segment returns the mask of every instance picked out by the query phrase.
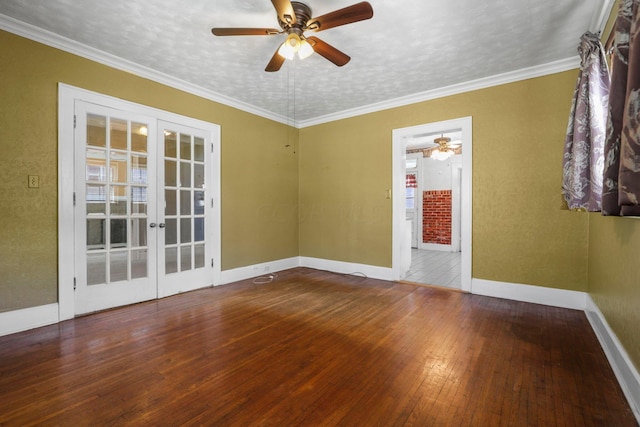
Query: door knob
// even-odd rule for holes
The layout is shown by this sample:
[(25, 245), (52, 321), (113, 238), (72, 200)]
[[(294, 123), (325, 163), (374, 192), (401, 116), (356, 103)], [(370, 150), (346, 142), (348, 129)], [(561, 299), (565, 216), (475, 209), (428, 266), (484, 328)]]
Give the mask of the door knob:
[(156, 227), (156, 223), (153, 223), (153, 222), (149, 224), (150, 228), (154, 228)]
[(165, 223), (161, 223), (157, 226), (159, 226), (159, 228), (165, 228)]

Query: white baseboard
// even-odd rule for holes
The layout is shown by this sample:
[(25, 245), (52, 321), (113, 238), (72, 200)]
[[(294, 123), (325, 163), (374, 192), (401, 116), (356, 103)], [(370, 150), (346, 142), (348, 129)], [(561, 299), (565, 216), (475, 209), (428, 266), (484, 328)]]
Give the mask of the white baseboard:
[(298, 267), (305, 267), (345, 274), (360, 273), (372, 278), (384, 280), (393, 280), (392, 269), (388, 268), (361, 264), (307, 257), (293, 257), (291, 258), (258, 264), (222, 271), (221, 276), (221, 284), (225, 284), (269, 274), (270, 273)]
[(59, 321), (59, 308), (57, 303), (16, 310), (4, 312), (0, 312), (0, 336), (6, 335), (56, 323)]
[(370, 278), (393, 281), (392, 269), (390, 268), (353, 263), (307, 257), (300, 257), (300, 266), (305, 267), (345, 274), (361, 273)]
[(627, 353), (596, 304), (588, 294), (586, 298), (587, 304), (585, 312), (588, 319), (601, 345), (621, 387), (639, 424), (640, 424), (640, 375), (629, 357)]
[(299, 256), (286, 259), (278, 260), (258, 264), (221, 271), (221, 284), (226, 284), (248, 279), (275, 272), (293, 268), (300, 266), (299, 261)]
[(440, 251), (447, 252), (454, 252), (453, 247), (453, 245), (426, 243), (419, 243), (419, 249), (426, 250)]
[(586, 309), (586, 292), (575, 291), (520, 284), (516, 284), (472, 278), (471, 293), (481, 295), (533, 303), (552, 306), (566, 308), (582, 310)]

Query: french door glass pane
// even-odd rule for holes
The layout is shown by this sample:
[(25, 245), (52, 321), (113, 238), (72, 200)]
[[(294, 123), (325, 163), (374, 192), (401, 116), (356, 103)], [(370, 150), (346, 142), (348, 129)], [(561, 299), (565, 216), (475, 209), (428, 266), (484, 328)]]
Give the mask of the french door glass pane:
[(87, 285), (92, 285), (101, 284), (106, 282), (106, 253), (88, 253), (87, 256)]
[(122, 248), (127, 247), (127, 219), (111, 219), (110, 238), (110, 248)]
[(171, 248), (165, 248), (165, 274), (175, 273), (178, 271), (177, 266), (177, 250), (176, 246)]
[(143, 247), (147, 246), (147, 220), (144, 218), (140, 219), (131, 219), (131, 247)]
[(136, 214), (147, 214), (147, 188), (139, 186), (131, 186), (131, 213), (135, 215)]
[(127, 185), (111, 185), (110, 206), (110, 213), (113, 215), (126, 215), (127, 211)]
[(95, 147), (106, 147), (106, 117), (104, 116), (92, 114), (87, 114), (87, 145)]
[(141, 153), (147, 153), (147, 138), (148, 128), (146, 124), (136, 123), (131, 123), (131, 151)]
[(189, 243), (191, 240), (191, 218), (181, 218), (180, 221), (180, 242), (183, 243)]
[(191, 163), (182, 161), (180, 163), (180, 183), (181, 187), (191, 187)]
[(87, 250), (100, 250), (106, 248), (106, 238), (105, 219), (87, 219)]
[(130, 182), (133, 184), (147, 184), (147, 157), (139, 155), (131, 155), (131, 177)]
[(95, 214), (100, 214), (102, 215), (106, 214), (106, 185), (97, 185), (87, 184), (86, 187), (86, 211), (88, 215)]
[(177, 223), (175, 218), (171, 219), (166, 219), (165, 221), (166, 225), (165, 230), (165, 243), (168, 245), (173, 245), (177, 243)]
[(165, 160), (165, 186), (177, 186), (177, 169), (176, 162), (172, 160)]
[(204, 188), (204, 164), (195, 164), (194, 167), (194, 187), (197, 188)]
[(195, 263), (194, 267), (197, 269), (199, 268), (203, 268), (205, 264), (205, 248), (204, 244), (198, 244), (200, 245), (195, 245), (194, 250), (195, 250), (194, 255), (194, 259)]
[(94, 182), (106, 182), (107, 178), (106, 150), (92, 149), (91, 148), (86, 150), (86, 180)]
[(111, 151), (110, 156), (110, 181), (114, 183), (127, 183), (127, 158), (126, 154), (119, 152)]
[(177, 158), (177, 133), (168, 131), (165, 131), (164, 136), (165, 134), (165, 148), (164, 153), (165, 157), (172, 158)]
[(194, 160), (198, 162), (203, 162), (205, 161), (204, 154), (204, 144), (205, 142), (203, 138), (195, 137), (194, 140)]
[(183, 246), (180, 248), (181, 270), (182, 271), (191, 270), (191, 246)]
[(202, 191), (194, 191), (194, 214), (197, 215), (204, 215), (204, 207), (205, 203), (204, 198), (204, 192)]
[(128, 276), (127, 272), (128, 264), (128, 251), (121, 251), (119, 252), (111, 252), (110, 257), (110, 282), (115, 282), (120, 281), (127, 280)]
[(125, 120), (116, 119), (112, 118), (110, 121), (110, 144), (111, 148), (123, 150), (127, 150), (127, 134), (128, 136), (127, 128), (128, 122)]
[(194, 218), (194, 240), (197, 242), (201, 242), (205, 240), (204, 225), (204, 218)]
[(177, 214), (177, 207), (176, 190), (172, 189), (165, 189), (165, 216), (172, 216)]
[(191, 136), (186, 134), (181, 134), (180, 137), (180, 158), (184, 160), (190, 160), (191, 158), (191, 146), (192, 148), (191, 140)]
[(131, 275), (132, 279), (139, 278), (147, 277), (147, 273), (148, 251), (145, 249), (141, 250), (135, 250), (130, 253), (132, 258), (131, 263)]
[(180, 191), (180, 214), (183, 215), (187, 215), (191, 214), (191, 194), (190, 190), (184, 190)]

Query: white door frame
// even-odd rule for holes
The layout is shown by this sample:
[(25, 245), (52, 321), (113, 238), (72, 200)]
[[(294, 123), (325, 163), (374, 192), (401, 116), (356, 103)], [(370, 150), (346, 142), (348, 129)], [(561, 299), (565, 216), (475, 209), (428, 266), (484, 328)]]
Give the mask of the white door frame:
[(180, 123), (207, 131), (212, 142), (211, 152), (212, 178), (213, 185), (209, 192), (212, 198), (211, 202), (214, 206), (213, 221), (209, 230), (213, 243), (212, 257), (215, 261), (212, 270), (211, 285), (221, 284), (221, 275), (220, 166), (220, 126), (210, 123), (101, 94), (64, 84), (59, 82), (58, 87), (58, 297), (59, 321), (70, 319), (75, 316), (75, 301), (74, 294), (75, 266), (73, 254), (75, 253), (74, 230), (74, 107), (76, 99), (95, 104), (150, 116), (163, 121)]
[(422, 193), (423, 166), (422, 153), (408, 154), (406, 158), (415, 158), (417, 161), (417, 165), (415, 169), (411, 170), (405, 170), (405, 174), (415, 173), (417, 178), (417, 185), (415, 197), (414, 217), (412, 224), (412, 243), (411, 247), (413, 248), (413, 242), (414, 234), (415, 232), (416, 246), (417, 249), (420, 245), (421, 238), (423, 207), (422, 208), (421, 197), (419, 201), (418, 195)]
[(401, 280), (401, 249), (403, 242), (405, 222), (405, 194), (406, 154), (407, 140), (415, 135), (446, 132), (456, 130), (462, 130), (462, 177), (461, 200), (461, 289), (467, 292), (471, 292), (472, 263), (472, 116), (396, 129), (392, 130), (392, 183), (393, 187), (392, 254), (392, 275), (394, 280)]

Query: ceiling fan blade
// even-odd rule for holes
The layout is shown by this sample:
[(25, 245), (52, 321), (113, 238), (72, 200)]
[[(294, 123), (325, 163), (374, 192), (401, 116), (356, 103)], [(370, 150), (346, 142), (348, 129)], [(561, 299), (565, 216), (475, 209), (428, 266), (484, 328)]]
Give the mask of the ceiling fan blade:
[(321, 40), (316, 37), (307, 37), (306, 39), (312, 46), (314, 51), (325, 58), (333, 63), (338, 66), (342, 66), (346, 64), (350, 61), (350, 57), (334, 47)]
[(312, 18), (307, 25), (306, 29), (313, 31), (320, 31), (372, 18), (373, 14), (372, 6), (367, 2), (361, 2), (329, 13), (316, 18)]
[(279, 34), (280, 30), (268, 28), (212, 28), (212, 34), (218, 36), (251, 36), (270, 35)]
[(285, 60), (285, 58), (278, 53), (278, 49), (276, 51), (268, 64), (265, 69), (265, 71), (270, 72), (275, 72), (279, 70), (283, 64)]
[(296, 18), (294, 10), (292, 5), (289, 0), (271, 0), (277, 12), (279, 19), (283, 22), (292, 25), (296, 23)]

